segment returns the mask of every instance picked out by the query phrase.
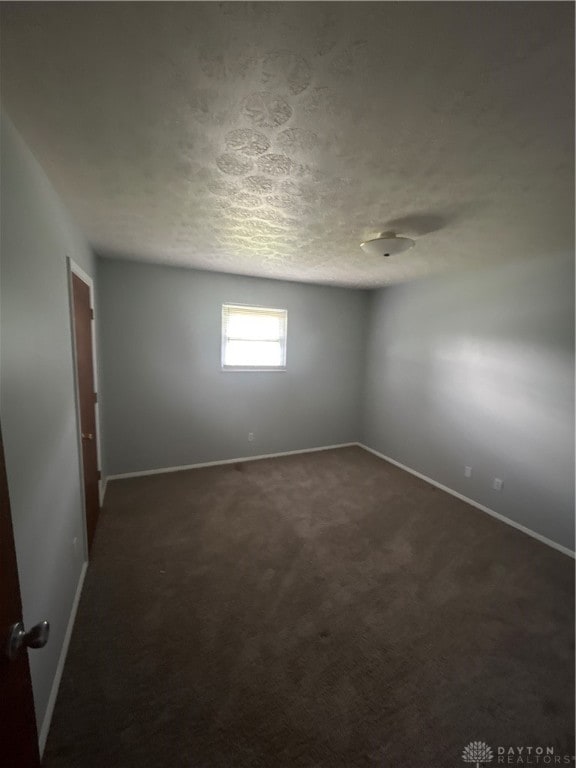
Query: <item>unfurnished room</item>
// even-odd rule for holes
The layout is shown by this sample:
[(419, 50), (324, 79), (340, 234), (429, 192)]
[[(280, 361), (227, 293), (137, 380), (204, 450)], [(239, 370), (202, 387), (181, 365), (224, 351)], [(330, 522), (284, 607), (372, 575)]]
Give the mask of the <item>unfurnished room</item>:
[(574, 2), (229, 2), (0, 2), (1, 193), (0, 350), (0, 767), (15, 768), (431, 768), (575, 765), (574, 567), (575, 489), (574, 420)]

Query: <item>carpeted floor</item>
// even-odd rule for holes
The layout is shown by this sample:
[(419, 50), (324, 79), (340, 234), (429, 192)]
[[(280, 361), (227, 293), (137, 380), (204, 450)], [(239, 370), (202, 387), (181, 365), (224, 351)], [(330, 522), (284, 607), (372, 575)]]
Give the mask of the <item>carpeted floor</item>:
[(412, 768), (461, 766), (464, 745), (480, 739), (492, 746), (553, 746), (557, 754), (574, 754), (574, 563), (571, 559), (358, 448), (344, 449), (118, 481), (109, 484), (45, 755), (45, 768)]

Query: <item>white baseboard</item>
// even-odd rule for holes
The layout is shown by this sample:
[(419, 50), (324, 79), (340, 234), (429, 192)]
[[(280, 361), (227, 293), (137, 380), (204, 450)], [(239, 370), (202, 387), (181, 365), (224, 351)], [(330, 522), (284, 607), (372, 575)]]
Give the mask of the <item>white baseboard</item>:
[(361, 443), (357, 443), (358, 446), (378, 457), (423, 480), (459, 499), (526, 534), (572, 558), (575, 558), (575, 553), (566, 547), (532, 530), (481, 504), (465, 496), (421, 473)]
[(99, 495), (100, 507), (102, 507), (104, 503), (105, 495), (108, 481), (108, 477), (104, 477), (100, 482), (99, 487)]
[(78, 582), (63, 643), (58, 662), (43, 721), (39, 733), (39, 745), (40, 757), (42, 758), (48, 735), (55, 705), (68, 651), (74, 625), (76, 615), (82, 592), (85, 577), (88, 565), (88, 562), (84, 562), (82, 568)]
[(282, 457), (299, 454), (309, 453), (329, 450), (360, 445), (358, 442), (350, 442), (340, 444), (275, 453), (207, 462), (194, 464), (169, 467), (112, 475), (108, 476), (105, 480), (105, 487), (110, 480), (124, 479), (150, 475), (168, 473), (215, 466)]
[(230, 459), (179, 466), (161, 468), (135, 472), (110, 475), (104, 479), (103, 497), (109, 480), (123, 479), (158, 474), (251, 461), (329, 450), (346, 447), (357, 446), (419, 478), (501, 521), (572, 558), (576, 557), (575, 553), (566, 547), (528, 528), (458, 492), (407, 466), (379, 452), (360, 442), (350, 442), (334, 445), (246, 457), (241, 457)]

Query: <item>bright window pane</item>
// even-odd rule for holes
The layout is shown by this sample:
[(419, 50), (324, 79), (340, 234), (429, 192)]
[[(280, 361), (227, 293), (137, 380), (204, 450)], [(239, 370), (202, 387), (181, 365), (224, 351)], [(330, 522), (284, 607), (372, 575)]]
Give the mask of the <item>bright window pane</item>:
[(225, 349), (225, 353), (224, 364), (228, 366), (280, 366), (283, 364), (282, 357), (282, 346), (280, 342), (276, 341), (258, 341), (228, 340)]
[(222, 365), (226, 368), (268, 369), (277, 368), (284, 368), (286, 361), (286, 340), (287, 310), (224, 304), (222, 308)]
[(257, 340), (279, 340), (281, 335), (281, 321), (278, 316), (259, 314), (232, 314), (229, 319), (228, 324), (227, 337), (234, 339)]

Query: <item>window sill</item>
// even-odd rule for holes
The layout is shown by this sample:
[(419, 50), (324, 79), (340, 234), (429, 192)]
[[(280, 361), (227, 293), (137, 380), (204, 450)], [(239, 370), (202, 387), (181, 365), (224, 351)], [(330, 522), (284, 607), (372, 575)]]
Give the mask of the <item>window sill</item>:
[(287, 370), (286, 366), (280, 367), (225, 367), (221, 367), (221, 372), (267, 372), (286, 372)]

